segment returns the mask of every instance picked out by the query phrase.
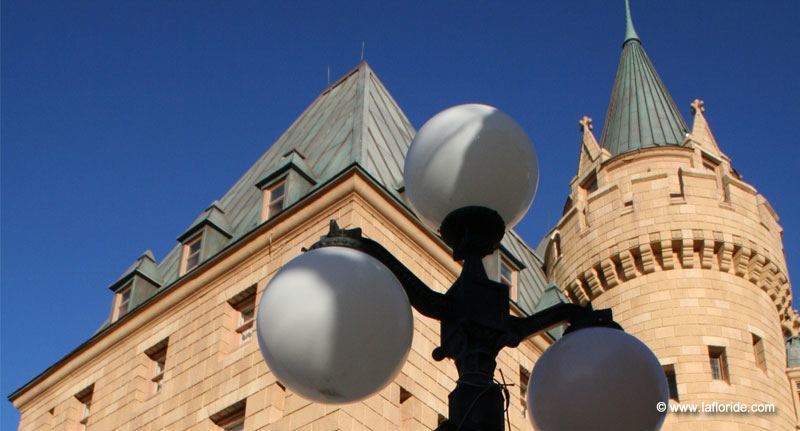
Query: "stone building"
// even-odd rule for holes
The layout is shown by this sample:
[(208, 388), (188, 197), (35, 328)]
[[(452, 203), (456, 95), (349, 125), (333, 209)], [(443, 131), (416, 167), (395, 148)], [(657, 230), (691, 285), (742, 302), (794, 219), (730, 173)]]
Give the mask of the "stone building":
[[(308, 402), (285, 388), (265, 366), (254, 340), (254, 307), (272, 274), (325, 233), (332, 218), (344, 227), (361, 227), (365, 235), (383, 244), (429, 286), (443, 292), (460, 272), (446, 245), (415, 218), (404, 198), (401, 165), (415, 130), (369, 65), (363, 62), (325, 90), (225, 195), (210, 205), (177, 237), (178, 245), (160, 262), (147, 250), (109, 287), (114, 296), (107, 323), (93, 336), (9, 397), (21, 413), (19, 430), (416, 430), (435, 429), (447, 414), (447, 397), (457, 378), (452, 364), (434, 362), (429, 354), (439, 341), (438, 323), (415, 313), (413, 349), (398, 378), (373, 398), (346, 406), (329, 406)], [(700, 100), (693, 101), (694, 120), (690, 131), (645, 52), (628, 15), (626, 36), (602, 136), (597, 142), (590, 119), (583, 117), (578, 168), (561, 219), (535, 250), (512, 231), (507, 234), (499, 251), (485, 259), (488, 274), (512, 287), (512, 312), (525, 316), (564, 300), (612, 308), (621, 326), (647, 343), (660, 359), (670, 383), (671, 403), (727, 402), (774, 403), (775, 413), (725, 415), (669, 414), (664, 430), (799, 430), (800, 356), (800, 319), (793, 308), (778, 218), (764, 197), (740, 178), (712, 135)], [(499, 355), (497, 377), (511, 383), (509, 414), (511, 429), (531, 430), (524, 401), (528, 377), (539, 355), (561, 335), (551, 330)]]

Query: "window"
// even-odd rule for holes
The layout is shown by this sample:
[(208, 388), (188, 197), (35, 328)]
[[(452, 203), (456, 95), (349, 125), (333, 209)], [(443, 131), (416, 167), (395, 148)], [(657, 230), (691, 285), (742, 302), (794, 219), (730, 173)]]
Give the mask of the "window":
[(240, 336), (240, 345), (247, 343), (251, 339), (255, 329), (254, 323), (255, 309), (254, 300), (247, 305), (238, 310), (239, 312), (239, 325), (236, 331)]
[(202, 234), (198, 234), (198, 235), (189, 240), (184, 244), (183, 251), (183, 260), (181, 273), (184, 274), (190, 271), (198, 266), (200, 262), (200, 254), (202, 246)]
[(165, 339), (154, 346), (150, 348), (145, 352), (151, 361), (150, 370), (150, 379), (152, 383), (151, 394), (156, 394), (160, 392), (163, 386), (168, 344), (168, 339)]
[(520, 392), (520, 399), (522, 407), (523, 417), (527, 417), (527, 396), (528, 386), (530, 378), (530, 373), (527, 369), (520, 365), (519, 368)]
[(664, 371), (668, 384), (669, 394), (669, 398), (672, 400), (679, 401), (679, 397), (678, 392), (676, 374), (675, 369), (673, 364), (669, 364), (664, 366)]
[(225, 425), (223, 428), (226, 431), (244, 431), (244, 419), (245, 418), (241, 417), (230, 423)]
[(509, 292), (511, 300), (516, 300), (517, 296), (517, 272), (511, 264), (505, 259), (501, 258), (500, 262), (500, 266), (499, 281), (509, 287)]
[(412, 397), (412, 394), (408, 390), (401, 386), (399, 389), (400, 389), (400, 394), (399, 398), (400, 404), (402, 404), (410, 398)]
[(210, 417), (211, 421), (219, 427), (218, 429), (225, 431), (243, 431), (245, 418), (246, 400), (242, 400), (224, 409)]
[(717, 168), (719, 164), (715, 161), (711, 159), (708, 156), (704, 155), (702, 157), (702, 164), (704, 169), (712, 171), (716, 171)]
[(755, 360), (756, 364), (761, 370), (766, 371), (767, 367), (766, 363), (766, 359), (763, 339), (755, 334), (751, 334), (752, 336), (752, 342)]
[(726, 354), (725, 347), (710, 346), (708, 347), (712, 378), (715, 380), (723, 380), (729, 383), (729, 374)]
[(79, 429), (82, 431), (86, 429), (89, 419), (91, 412), (91, 407), (93, 392), (93, 384), (92, 384), (75, 395), (75, 398), (82, 404), (80, 417), (79, 422)]
[(255, 332), (255, 324), (256, 286), (253, 285), (239, 293), (228, 301), (230, 305), (236, 313), (235, 330), (239, 346), (243, 345), (251, 340)]
[(561, 255), (561, 238), (560, 233), (556, 233), (554, 236), (553, 241), (553, 255), (554, 259), (558, 259)]
[(117, 293), (117, 304), (115, 308), (115, 314), (114, 321), (124, 316), (129, 310), (131, 296), (132, 290), (132, 282), (125, 287)]
[(286, 180), (281, 180), (272, 186), (264, 190), (264, 205), (262, 211), (262, 222), (272, 217), (281, 211), (284, 207), (286, 191)]
[(581, 186), (584, 190), (586, 194), (590, 194), (598, 190), (598, 184), (596, 174), (593, 174), (583, 182)]
[(799, 402), (800, 400), (800, 381), (796, 381), (795, 384), (795, 388), (798, 398)]

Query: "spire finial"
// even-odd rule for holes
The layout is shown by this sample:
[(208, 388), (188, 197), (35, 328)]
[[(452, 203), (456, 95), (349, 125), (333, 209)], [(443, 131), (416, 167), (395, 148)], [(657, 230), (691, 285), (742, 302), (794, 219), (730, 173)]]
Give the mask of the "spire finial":
[(593, 129), (592, 119), (591, 118), (587, 116), (583, 116), (578, 122), (581, 126), (581, 131), (584, 132), (588, 130), (588, 131), (592, 131)]
[(690, 105), (692, 108), (694, 113), (700, 112), (700, 113), (704, 112), (705, 108), (704, 107), (704, 101), (700, 99), (695, 99)]
[(626, 27), (625, 38), (624, 43), (630, 40), (639, 40), (639, 37), (633, 25), (632, 19), (630, 11), (629, 0), (625, 0), (626, 12)]

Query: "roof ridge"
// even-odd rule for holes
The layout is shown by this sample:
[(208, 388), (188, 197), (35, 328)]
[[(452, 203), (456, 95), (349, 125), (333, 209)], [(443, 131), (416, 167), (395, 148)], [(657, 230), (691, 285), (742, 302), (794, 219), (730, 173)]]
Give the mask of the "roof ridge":
[(366, 116), (368, 111), (367, 105), (368, 101), (368, 95), (367, 86), (368, 76), (371, 71), (368, 65), (365, 61), (361, 61), (357, 67), (358, 73), (356, 85), (356, 103), (353, 118), (353, 150), (351, 156), (353, 161), (365, 160), (367, 156), (367, 148), (364, 144), (364, 136), (366, 136), (367, 120)]

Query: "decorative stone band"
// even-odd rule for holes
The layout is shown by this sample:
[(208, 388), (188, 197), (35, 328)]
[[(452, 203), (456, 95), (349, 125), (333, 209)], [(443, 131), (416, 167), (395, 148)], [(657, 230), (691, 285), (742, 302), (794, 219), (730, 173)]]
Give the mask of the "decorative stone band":
[(610, 256), (594, 262), (590, 267), (577, 271), (568, 278), (571, 282), (566, 283), (566, 294), (573, 302), (583, 304), (595, 298), (604, 292), (634, 278), (658, 271), (696, 268), (731, 273), (750, 282), (768, 294), (775, 305), (785, 333), (797, 336), (800, 331), (800, 316), (792, 307), (791, 287), (785, 271), (777, 260), (768, 255), (766, 250), (757, 247), (755, 242), (745, 240), (739, 236), (724, 235), (720, 232), (713, 232), (710, 236), (699, 230), (691, 231), (678, 231), (650, 233), (646, 241), (634, 239), (624, 244), (620, 243)]

